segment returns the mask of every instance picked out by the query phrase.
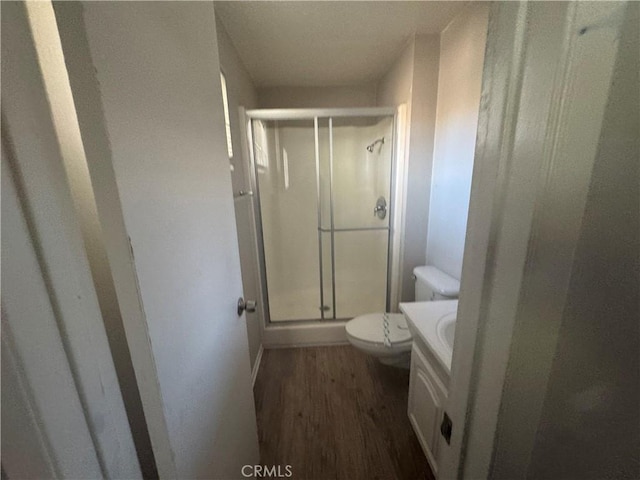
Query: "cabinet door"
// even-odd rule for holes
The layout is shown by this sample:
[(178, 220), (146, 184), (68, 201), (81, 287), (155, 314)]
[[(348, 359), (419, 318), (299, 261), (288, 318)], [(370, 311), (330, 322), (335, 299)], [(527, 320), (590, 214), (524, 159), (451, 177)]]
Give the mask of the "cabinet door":
[(442, 413), (442, 405), (446, 396), (446, 392), (422, 353), (414, 346), (412, 352), (408, 413), (411, 423), (434, 473), (437, 472), (436, 458), (439, 441), (439, 423)]

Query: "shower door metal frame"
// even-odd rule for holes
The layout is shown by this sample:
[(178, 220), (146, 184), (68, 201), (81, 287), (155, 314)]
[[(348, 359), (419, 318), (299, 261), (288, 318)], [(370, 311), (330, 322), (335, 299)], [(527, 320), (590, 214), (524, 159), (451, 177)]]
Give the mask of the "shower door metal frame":
[[(347, 318), (336, 318), (335, 248), (334, 232), (342, 232), (387, 230), (387, 238), (386, 312), (390, 310), (392, 261), (393, 243), (393, 225), (395, 214), (396, 173), (397, 129), (397, 113), (394, 107), (372, 107), (370, 108), (322, 109), (254, 109), (245, 111), (247, 123), (247, 136), (250, 166), (250, 185), (255, 194), (253, 198), (255, 210), (254, 217), (256, 232), (260, 285), (264, 306), (263, 311), (266, 325), (289, 325), (302, 324), (307, 325), (314, 322), (343, 321)], [(280, 120), (313, 120), (314, 134), (314, 149), (316, 169), (316, 191), (317, 199), (319, 267), (320, 283), (320, 318), (280, 321), (272, 322), (269, 303), (266, 262), (265, 254), (259, 181), (254, 149), (253, 120), (275, 121)], [(333, 215), (334, 211), (333, 194), (333, 118), (345, 118), (348, 117), (392, 117), (392, 137), (389, 204), (388, 227), (369, 227), (335, 228)], [(319, 135), (319, 120), (327, 118), (329, 122), (329, 164), (330, 176), (329, 186), (330, 230), (322, 227), (321, 209)], [(325, 318), (324, 305), (324, 291), (322, 233), (331, 233), (332, 318)]]

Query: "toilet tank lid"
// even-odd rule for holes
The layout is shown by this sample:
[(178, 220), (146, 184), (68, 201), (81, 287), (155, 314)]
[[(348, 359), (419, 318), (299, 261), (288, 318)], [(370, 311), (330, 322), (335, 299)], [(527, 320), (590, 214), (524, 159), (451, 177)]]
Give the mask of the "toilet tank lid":
[(414, 268), (413, 272), (416, 277), (425, 283), (434, 291), (441, 295), (454, 297), (459, 295), (460, 286), (460, 282), (437, 268), (433, 266), (420, 266)]

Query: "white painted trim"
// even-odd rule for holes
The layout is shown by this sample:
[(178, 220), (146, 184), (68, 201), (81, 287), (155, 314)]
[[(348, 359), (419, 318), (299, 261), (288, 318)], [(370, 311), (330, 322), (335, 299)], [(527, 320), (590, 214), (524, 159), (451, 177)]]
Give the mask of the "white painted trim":
[(142, 301), (132, 249), (125, 225), (118, 187), (116, 181), (101, 95), (85, 29), (83, 13), (84, 5), (80, 2), (55, 2), (54, 7), (83, 142), (87, 151), (87, 161), (105, 244), (123, 319), (125, 330), (151, 440), (158, 472), (161, 478), (177, 478), (177, 468), (166, 419), (163, 398), (159, 383), (155, 358), (150, 341), (146, 315)]
[[(56, 477), (93, 478), (141, 478), (141, 473), (108, 342), (104, 322), (88, 259), (88, 248), (82, 237), (81, 216), (86, 213), (75, 206), (65, 162), (71, 137), (77, 140), (70, 97), (60, 93), (69, 86), (63, 77), (64, 66), (50, 2), (33, 3), (2, 4), (2, 78), (2, 228), (2, 322), (3, 388), (7, 373), (19, 390), (3, 390), (3, 441), (2, 464), (9, 478), (37, 477), (38, 456), (48, 456)], [(19, 425), (13, 415), (30, 418), (36, 425)], [(10, 401), (20, 397), (29, 404), (19, 405)], [(57, 122), (62, 111), (66, 113), (64, 126)], [(34, 465), (24, 465), (24, 459), (32, 457)], [(74, 150), (74, 156), (82, 162), (80, 152)], [(83, 177), (80, 166), (73, 172)], [(53, 82), (59, 90), (52, 92)], [(8, 414), (13, 421), (5, 421)]]
[(505, 164), (512, 152), (509, 147), (519, 96), (522, 57), (521, 51), (526, 23), (526, 3), (517, 2), (493, 3), (490, 11), (474, 164), (457, 320), (448, 397), (445, 408), (453, 423), (451, 444), (440, 451), (438, 457), (441, 478), (461, 478), (468, 433), (468, 413), (473, 397), (472, 382), (477, 375), (476, 355), (478, 331), (481, 326), (481, 316), (485, 282), (493, 260), (491, 245), (496, 235), (497, 228), (494, 219), (500, 194), (500, 182), (504, 180)]
[(469, 221), (447, 411), (453, 420), (452, 444), (439, 459), (441, 478), (525, 478), (552, 363), (584, 207), (615, 59), (624, 3), (587, 3), (505, 2), (492, 5)]
[[(600, 144), (601, 133), (626, 7), (625, 3), (573, 2), (567, 9), (556, 77), (549, 96), (551, 106), (547, 121), (539, 126), (539, 132), (531, 131), (531, 119), (537, 117), (541, 95), (530, 86), (525, 75), (521, 100), (521, 111), (514, 154), (516, 162), (525, 164), (539, 162), (539, 175), (535, 184), (530, 233), (527, 237), (520, 290), (514, 318), (513, 333), (510, 339), (508, 360), (497, 419), (494, 448), (489, 476), (497, 478), (529, 478), (528, 469), (542, 413), (568, 294), (576, 247), (579, 241), (593, 169)], [(486, 392), (491, 391), (489, 398), (496, 398), (489, 382), (479, 377), (477, 404), (484, 411), (482, 401)], [(544, 28), (554, 15), (545, 14), (540, 22), (540, 35), (545, 35)], [(513, 198), (522, 198), (522, 191), (514, 181)], [(529, 29), (533, 26), (537, 7), (534, 3)], [(550, 43), (541, 42), (543, 52), (551, 48)], [(491, 310), (499, 312), (501, 300), (496, 296), (496, 308)], [(509, 209), (505, 209), (505, 218), (510, 219)], [(507, 205), (514, 206), (507, 194)], [(505, 263), (510, 262), (508, 253), (504, 258)], [(532, 37), (528, 47), (535, 45)]]
[[(141, 464), (151, 466), (153, 454), (129, 352), (110, 267), (104, 243), (85, 155), (61, 45), (52, 2), (26, 2), (26, 8), (59, 146), (62, 164), (72, 203), (70, 209), (76, 217), (92, 281), (82, 281), (91, 291), (99, 309), (94, 314), (98, 322), (101, 337), (105, 330), (108, 343), (103, 346), (103, 354), (115, 367), (116, 378), (108, 370), (99, 375), (91, 371), (86, 372), (86, 382), (96, 382), (88, 391), (103, 392), (113, 390), (105, 387), (110, 383), (119, 383), (119, 392), (108, 402), (106, 396), (92, 406), (89, 402), (90, 417), (98, 417), (111, 410), (112, 421), (108, 424), (114, 428), (123, 423), (131, 433), (120, 432), (115, 437), (125, 439), (132, 434), (134, 443), (123, 448), (122, 441), (113, 442), (112, 449), (119, 452), (130, 451), (133, 458), (126, 461), (109, 453), (104, 454), (119, 470), (114, 471), (113, 476), (130, 475), (131, 469), (140, 469), (134, 452), (138, 452)], [(75, 349), (79, 358), (83, 352), (97, 364), (99, 357), (97, 344), (86, 341), (88, 336), (81, 333), (89, 324), (90, 315), (82, 314), (81, 324), (69, 326), (67, 330), (79, 336)], [(78, 363), (79, 370), (91, 364), (87, 359)], [(52, 270), (52, 277), (56, 276), (56, 270), (63, 272), (60, 268)], [(69, 265), (69, 261), (62, 261), (60, 266)], [(67, 279), (68, 275), (60, 273), (61, 278)], [(122, 421), (117, 421), (118, 416), (124, 417)]]
[(264, 350), (264, 348), (262, 344), (260, 346), (254, 362), (254, 365), (252, 366), (251, 379), (252, 389), (255, 385), (255, 383), (259, 370)]
[(395, 113), (395, 107), (363, 107), (364, 108), (306, 109), (258, 109), (246, 110), (246, 114), (250, 119), (271, 120), (310, 119), (317, 117), (362, 117), (393, 116)]
[[(33, 203), (40, 204), (32, 193), (28, 193), (19, 167), (20, 161), (36, 159), (43, 161), (31, 163), (46, 164), (58, 150), (39, 151), (54, 139), (41, 122), (29, 121), (22, 124), (29, 126), (28, 136), (17, 130), (13, 111), (15, 107), (22, 107), (24, 112), (31, 113), (30, 102), (25, 101), (24, 93), (35, 93), (15, 91), (15, 77), (24, 80), (22, 68), (17, 64), (13, 76), (4, 69), (9, 55), (3, 55), (3, 91), (13, 99), (3, 103), (3, 113), (7, 115), (2, 127), (2, 292), (2, 467), (9, 478), (101, 478), (107, 476), (95, 433), (88, 421), (87, 403), (82, 399), (80, 390), (83, 386), (70, 361), (67, 340), (61, 327), (64, 314), (58, 306), (43, 259), (41, 237), (44, 230), (58, 229), (59, 221), (46, 228), (33, 216)], [(4, 28), (3, 48), (18, 40), (10, 28)], [(13, 13), (3, 7), (3, 19), (11, 19), (15, 27), (25, 26)], [(15, 55), (28, 60), (30, 55), (19, 48), (14, 48)], [(58, 220), (57, 202), (53, 201), (49, 211)], [(17, 146), (11, 151), (11, 140), (4, 140), (8, 129)], [(36, 104), (44, 105), (37, 96), (33, 95)], [(35, 131), (40, 141), (32, 141)], [(29, 151), (24, 151), (24, 145), (32, 145)], [(29, 45), (27, 38), (22, 38), (25, 46)], [(48, 119), (46, 113), (39, 119)]]
[(276, 325), (272, 324), (266, 327), (263, 332), (263, 344), (265, 348), (286, 347), (319, 346), (340, 345), (348, 343), (345, 327), (346, 322), (340, 321), (333, 321), (324, 323), (317, 322), (299, 323), (293, 325)]
[(391, 259), (390, 312), (399, 312), (403, 282), (404, 266), (402, 259), (404, 252), (405, 212), (407, 196), (408, 167), (407, 169), (408, 155), (407, 141), (408, 131), (408, 109), (407, 104), (403, 103), (396, 109), (396, 119), (394, 136), (395, 148), (394, 154), (395, 168), (394, 176), (393, 225), (390, 225), (392, 238), (391, 245), (392, 249), (390, 253)]
[[(2, 437), (2, 478), (34, 478), (58, 478), (62, 477), (55, 465), (60, 463), (55, 451), (51, 446), (44, 429), (46, 423), (38, 414), (35, 400), (29, 390), (24, 369), (20, 368), (15, 349), (9, 339), (8, 328), (3, 317), (1, 344), (2, 388), (2, 406), (3, 410), (2, 421), (3, 432)], [(25, 455), (29, 458), (29, 462), (24, 462)]]
[(304, 348), (324, 347), (341, 346), (347, 346), (352, 344), (347, 341), (338, 341), (336, 342), (321, 342), (317, 343), (313, 342), (298, 343), (290, 344), (279, 344), (273, 345), (268, 347), (269, 350), (274, 349)]

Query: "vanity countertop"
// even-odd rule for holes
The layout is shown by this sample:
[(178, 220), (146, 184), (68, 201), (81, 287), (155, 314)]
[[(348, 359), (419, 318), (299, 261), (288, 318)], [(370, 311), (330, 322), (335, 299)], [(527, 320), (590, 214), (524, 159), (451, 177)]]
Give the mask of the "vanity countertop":
[(458, 305), (458, 300), (444, 300), (442, 301), (414, 302), (400, 303), (400, 310), (405, 314), (411, 332), (414, 337), (419, 336), (422, 341), (426, 344), (445, 370), (448, 375), (451, 370), (452, 346), (452, 336), (449, 343), (445, 333), (447, 325), (454, 323)]

